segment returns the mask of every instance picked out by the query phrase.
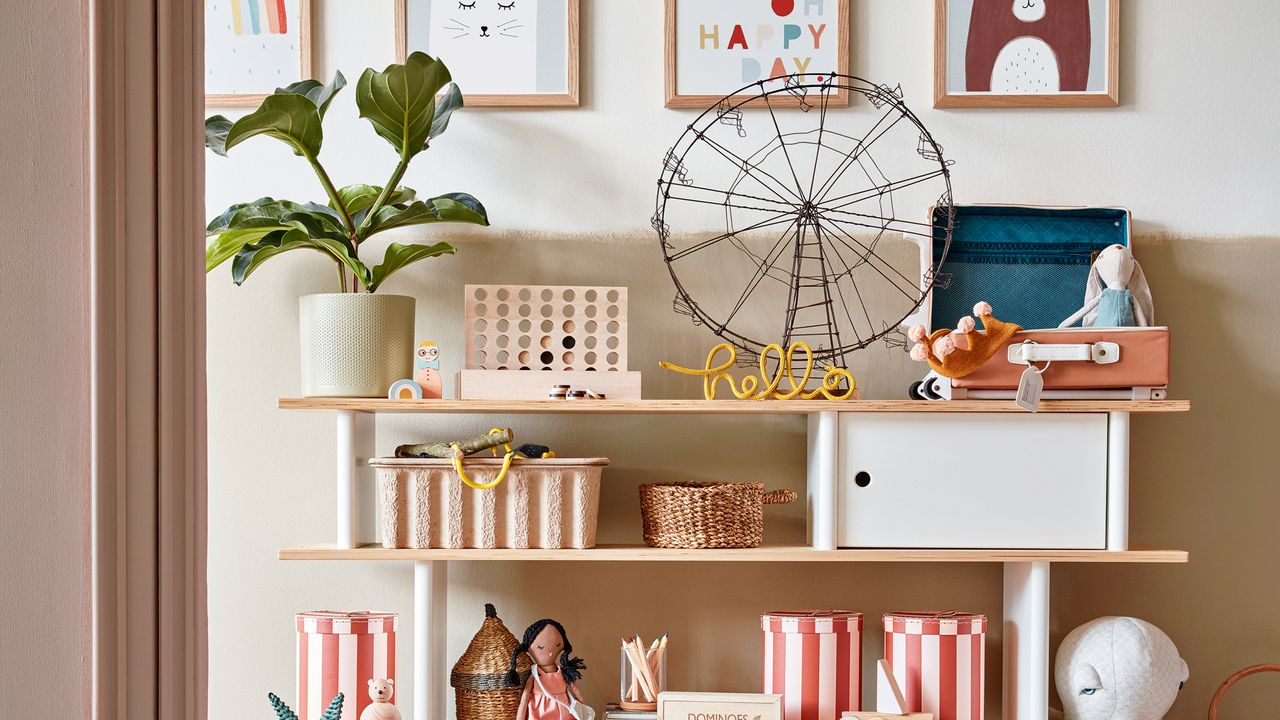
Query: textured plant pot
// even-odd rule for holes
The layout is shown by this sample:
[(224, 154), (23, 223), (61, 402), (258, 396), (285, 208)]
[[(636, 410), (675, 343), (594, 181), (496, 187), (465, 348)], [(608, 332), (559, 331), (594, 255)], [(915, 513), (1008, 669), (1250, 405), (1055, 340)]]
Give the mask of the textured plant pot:
[(312, 397), (384, 397), (394, 380), (411, 377), (413, 352), (415, 299), (407, 296), (360, 293), (329, 293), (303, 296), (299, 302), (299, 319), (302, 395)]

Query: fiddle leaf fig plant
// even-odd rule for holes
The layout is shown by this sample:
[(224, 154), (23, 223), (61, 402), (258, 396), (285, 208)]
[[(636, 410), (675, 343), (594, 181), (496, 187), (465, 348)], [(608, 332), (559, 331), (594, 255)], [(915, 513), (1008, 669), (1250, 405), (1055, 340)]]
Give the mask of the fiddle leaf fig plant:
[(389, 143), (398, 154), (398, 163), (383, 185), (355, 184), (337, 188), (319, 160), (323, 139), (323, 119), (334, 97), (347, 83), (340, 71), (328, 85), (315, 80), (304, 80), (276, 90), (253, 111), (234, 122), (218, 114), (205, 120), (205, 145), (215, 153), (226, 157), (228, 151), (251, 137), (266, 136), (283, 142), (310, 164), (329, 200), (326, 205), (265, 197), (233, 205), (209, 222), (206, 232), (212, 239), (206, 250), (207, 273), (230, 259), (232, 279), (238, 286), (269, 258), (298, 248), (324, 252), (336, 263), (342, 291), (375, 292), (392, 274), (415, 262), (456, 252), (449, 243), (390, 243), (381, 262), (371, 267), (360, 259), (360, 246), (372, 236), (389, 229), (444, 222), (489, 225), (486, 209), (468, 193), (450, 193), (419, 200), (416, 191), (400, 184), (410, 162), (446, 130), (452, 113), (463, 106), (463, 97), (443, 62), (416, 51), (402, 64), (393, 64), (380, 72), (366, 68), (356, 84), (356, 103), (361, 117), (369, 120), (377, 134)]

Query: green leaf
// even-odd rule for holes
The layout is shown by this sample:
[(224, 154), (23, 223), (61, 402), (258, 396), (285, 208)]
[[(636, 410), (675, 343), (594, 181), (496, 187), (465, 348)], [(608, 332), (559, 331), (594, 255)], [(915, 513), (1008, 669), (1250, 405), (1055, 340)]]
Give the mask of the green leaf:
[[(360, 212), (372, 206), (377, 198), (381, 193), (384, 187), (365, 184), (347, 185), (337, 191), (338, 198), (348, 211), (354, 217)], [(390, 196), (387, 202), (391, 204), (405, 203), (411, 201), (416, 197), (416, 193), (413, 189), (401, 186)], [(360, 218), (354, 221), (359, 224)]]
[(336, 71), (333, 79), (329, 85), (325, 85), (321, 82), (313, 79), (306, 79), (275, 90), (275, 94), (295, 94), (304, 96), (311, 100), (318, 110), (320, 117), (323, 118), (332, 99), (347, 83), (345, 78), (340, 71)]
[(252, 202), (233, 205), (209, 223), (206, 229), (207, 234), (215, 234), (226, 230), (259, 227), (271, 224), (283, 225), (295, 215), (310, 216), (318, 215), (318, 220), (322, 222), (326, 233), (337, 233), (345, 235), (340, 218), (334, 210), (327, 206), (310, 202), (301, 204), (287, 200), (275, 200), (269, 197), (264, 197)]
[(206, 249), (206, 272), (209, 272), (238, 253), (247, 245), (260, 241), (267, 235), (274, 232), (286, 231), (290, 229), (279, 225), (268, 225), (264, 227), (229, 230), (221, 233)]
[(391, 243), (388, 247), (384, 256), (383, 262), (373, 268), (371, 281), (368, 286), (370, 291), (374, 291), (390, 276), (399, 270), (411, 264), (421, 260), (442, 255), (456, 253), (455, 248), (447, 243), (441, 242), (430, 245)]
[(270, 203), (275, 202), (273, 198), (267, 197), (263, 197), (249, 203), (238, 203), (231, 206), (221, 214), (210, 221), (206, 228), (206, 233), (210, 235), (218, 233), (229, 228), (231, 220), (241, 209), (252, 206), (261, 206)]
[(280, 140), (291, 146), (297, 154), (314, 158), (319, 153), (323, 137), (320, 114), (315, 104), (306, 96), (288, 93), (268, 95), (258, 109), (234, 122), (226, 134), (224, 150), (228, 150), (246, 139), (259, 135), (266, 135)]
[(466, 193), (448, 193), (429, 199), (443, 222), (460, 222), (488, 226), (489, 222), (485, 208), (476, 198)]
[(405, 63), (388, 65), (382, 73), (367, 68), (359, 79), (356, 90), (356, 100), (361, 116), (372, 123), (376, 132), (393, 146), (404, 161), (423, 151), (430, 136), (435, 114), (436, 96), (451, 80), (451, 75), (443, 63), (421, 52), (411, 53)]
[(304, 230), (295, 227), (290, 229), (269, 233), (257, 242), (243, 247), (235, 256), (232, 266), (232, 279), (238, 285), (242, 284), (256, 269), (269, 259), (285, 252), (300, 249), (312, 249), (326, 253), (344, 265), (353, 272), (363, 285), (368, 286), (370, 282), (370, 271), (357, 257), (354, 248), (347, 238), (321, 237), (312, 237)]
[(427, 201), (416, 201), (407, 205), (390, 205), (382, 207), (375, 216), (365, 237), (394, 228), (441, 222), (460, 222), (485, 226), (489, 225), (485, 209), (475, 198), (466, 193), (452, 193), (432, 198)]
[(227, 153), (225, 147), (227, 135), (233, 123), (223, 115), (214, 115), (205, 120), (205, 146), (217, 154), (225, 157)]
[(463, 97), (459, 88), (455, 83), (450, 83), (440, 96), (436, 98), (434, 114), (429, 134), (429, 138), (433, 139), (444, 132), (447, 128), (451, 114), (456, 110), (463, 107)]

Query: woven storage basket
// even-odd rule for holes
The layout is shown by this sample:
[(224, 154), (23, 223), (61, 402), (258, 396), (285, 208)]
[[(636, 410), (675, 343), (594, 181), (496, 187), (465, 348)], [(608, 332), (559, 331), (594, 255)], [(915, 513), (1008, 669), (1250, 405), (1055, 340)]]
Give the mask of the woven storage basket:
[(510, 687), (505, 680), (512, 654), (519, 642), (497, 616), (495, 606), (487, 603), (485, 607), (485, 620), (466, 650), (453, 667), (450, 676), (450, 684), (455, 690), (456, 720), (510, 720), (516, 716), (524, 684), (529, 676), (531, 663), (527, 654), (523, 654), (516, 663), (520, 678), (519, 685)]
[(685, 482), (641, 485), (639, 489), (643, 522), (644, 541), (648, 546), (667, 548), (746, 548), (759, 546), (762, 542), (764, 505), (791, 503), (797, 498), (796, 492), (788, 489), (766, 492), (763, 483), (705, 483)]
[(1245, 677), (1264, 672), (1280, 672), (1280, 664), (1260, 664), (1245, 668), (1235, 673), (1222, 683), (1213, 696), (1211, 702), (1208, 715), (1209, 720), (1217, 720), (1219, 709), (1228, 690)]

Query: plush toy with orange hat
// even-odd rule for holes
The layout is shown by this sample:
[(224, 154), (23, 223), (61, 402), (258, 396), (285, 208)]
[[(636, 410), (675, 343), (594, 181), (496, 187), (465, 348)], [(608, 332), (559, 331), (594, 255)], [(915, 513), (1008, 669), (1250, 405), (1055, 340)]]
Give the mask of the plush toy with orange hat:
[(968, 316), (960, 318), (956, 330), (940, 329), (929, 334), (923, 325), (913, 325), (908, 330), (908, 337), (916, 344), (910, 352), (912, 359), (928, 363), (932, 370), (939, 375), (950, 378), (961, 378), (979, 369), (1002, 349), (1014, 334), (1022, 330), (1017, 324), (1001, 322), (992, 315), (994, 309), (984, 300), (974, 306), (973, 313), (982, 321), (983, 330), (976, 330), (975, 318)]

